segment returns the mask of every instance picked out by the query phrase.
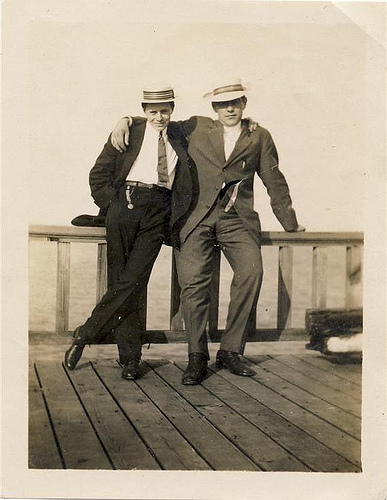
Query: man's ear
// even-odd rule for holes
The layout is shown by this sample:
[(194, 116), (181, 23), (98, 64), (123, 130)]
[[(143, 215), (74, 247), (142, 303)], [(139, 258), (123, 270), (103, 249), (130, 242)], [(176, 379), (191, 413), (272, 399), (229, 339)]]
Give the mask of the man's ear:
[(242, 105), (243, 105), (242, 110), (245, 110), (247, 103), (247, 99), (244, 95), (241, 99)]

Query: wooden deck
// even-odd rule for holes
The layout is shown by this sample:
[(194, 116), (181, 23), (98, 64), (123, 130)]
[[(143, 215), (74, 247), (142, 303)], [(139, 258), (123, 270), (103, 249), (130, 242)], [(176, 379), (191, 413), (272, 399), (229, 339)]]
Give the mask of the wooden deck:
[(361, 363), (341, 362), (305, 349), (305, 341), (250, 343), (244, 357), (257, 373), (253, 378), (236, 377), (225, 370), (218, 370), (213, 363), (218, 345), (211, 344), (211, 363), (208, 378), (199, 386), (182, 386), (181, 376), (186, 364), (186, 345), (152, 345), (149, 351), (144, 347), (140, 378), (132, 383), (121, 379), (119, 366), (116, 360), (116, 346), (111, 345), (87, 347), (78, 367), (72, 372), (66, 371), (61, 362), (66, 345), (30, 344), (29, 409), (29, 468), (40, 469), (193, 470), (361, 472)]

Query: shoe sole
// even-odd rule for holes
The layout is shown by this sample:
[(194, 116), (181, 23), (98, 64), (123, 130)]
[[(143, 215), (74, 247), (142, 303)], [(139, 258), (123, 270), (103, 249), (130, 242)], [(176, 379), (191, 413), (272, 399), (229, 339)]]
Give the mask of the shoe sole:
[(182, 384), (185, 385), (201, 385), (199, 384), (203, 381), (201, 380), (199, 381), (191, 381), (193, 382), (182, 381)]
[(221, 369), (225, 369), (229, 370), (230, 373), (235, 375), (238, 376), (252, 377), (253, 376), (257, 373), (254, 372), (250, 373), (236, 373), (234, 372), (220, 361), (216, 361), (216, 364), (217, 368)]

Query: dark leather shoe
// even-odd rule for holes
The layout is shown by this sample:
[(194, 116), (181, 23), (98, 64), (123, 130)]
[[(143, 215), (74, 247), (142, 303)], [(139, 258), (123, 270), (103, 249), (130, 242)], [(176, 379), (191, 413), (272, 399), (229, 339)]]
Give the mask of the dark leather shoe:
[(126, 380), (133, 380), (137, 377), (140, 360), (139, 358), (133, 358), (135, 359), (128, 360), (123, 366), (122, 373), (122, 377)]
[(81, 359), (85, 345), (75, 344), (73, 344), (70, 348), (70, 349), (66, 351), (65, 356), (64, 362), (66, 367), (70, 370), (73, 370), (76, 366), (80, 359)]
[(79, 333), (79, 327), (77, 327), (72, 335), (74, 339), (71, 347), (66, 351), (64, 361), (65, 366), (70, 370), (74, 369), (81, 358), (84, 350), (85, 344), (81, 337)]
[(230, 351), (219, 350), (217, 354), (216, 361), (216, 365), (220, 368), (226, 368), (233, 374), (240, 376), (245, 376), (250, 377), (256, 374), (255, 372), (246, 366), (240, 359), (238, 353)]
[(200, 353), (190, 353), (189, 356), (189, 362), (187, 367), (182, 377), (182, 385), (195, 385), (199, 384), (204, 378), (206, 376), (207, 370), (208, 359), (206, 354)]

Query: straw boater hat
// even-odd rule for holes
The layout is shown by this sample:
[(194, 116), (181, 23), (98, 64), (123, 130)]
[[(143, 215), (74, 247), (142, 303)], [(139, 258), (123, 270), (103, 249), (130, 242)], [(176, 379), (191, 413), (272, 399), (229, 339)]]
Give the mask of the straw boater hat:
[(174, 102), (176, 98), (174, 94), (174, 89), (170, 86), (159, 86), (157, 87), (153, 87), (144, 89), (143, 94), (142, 103), (147, 104), (155, 103), (159, 103)]
[(227, 81), (221, 82), (224, 84), (217, 87), (211, 92), (205, 94), (204, 98), (209, 100), (212, 102), (222, 102), (234, 100), (246, 95), (247, 87), (243, 85), (240, 78), (234, 78)]

